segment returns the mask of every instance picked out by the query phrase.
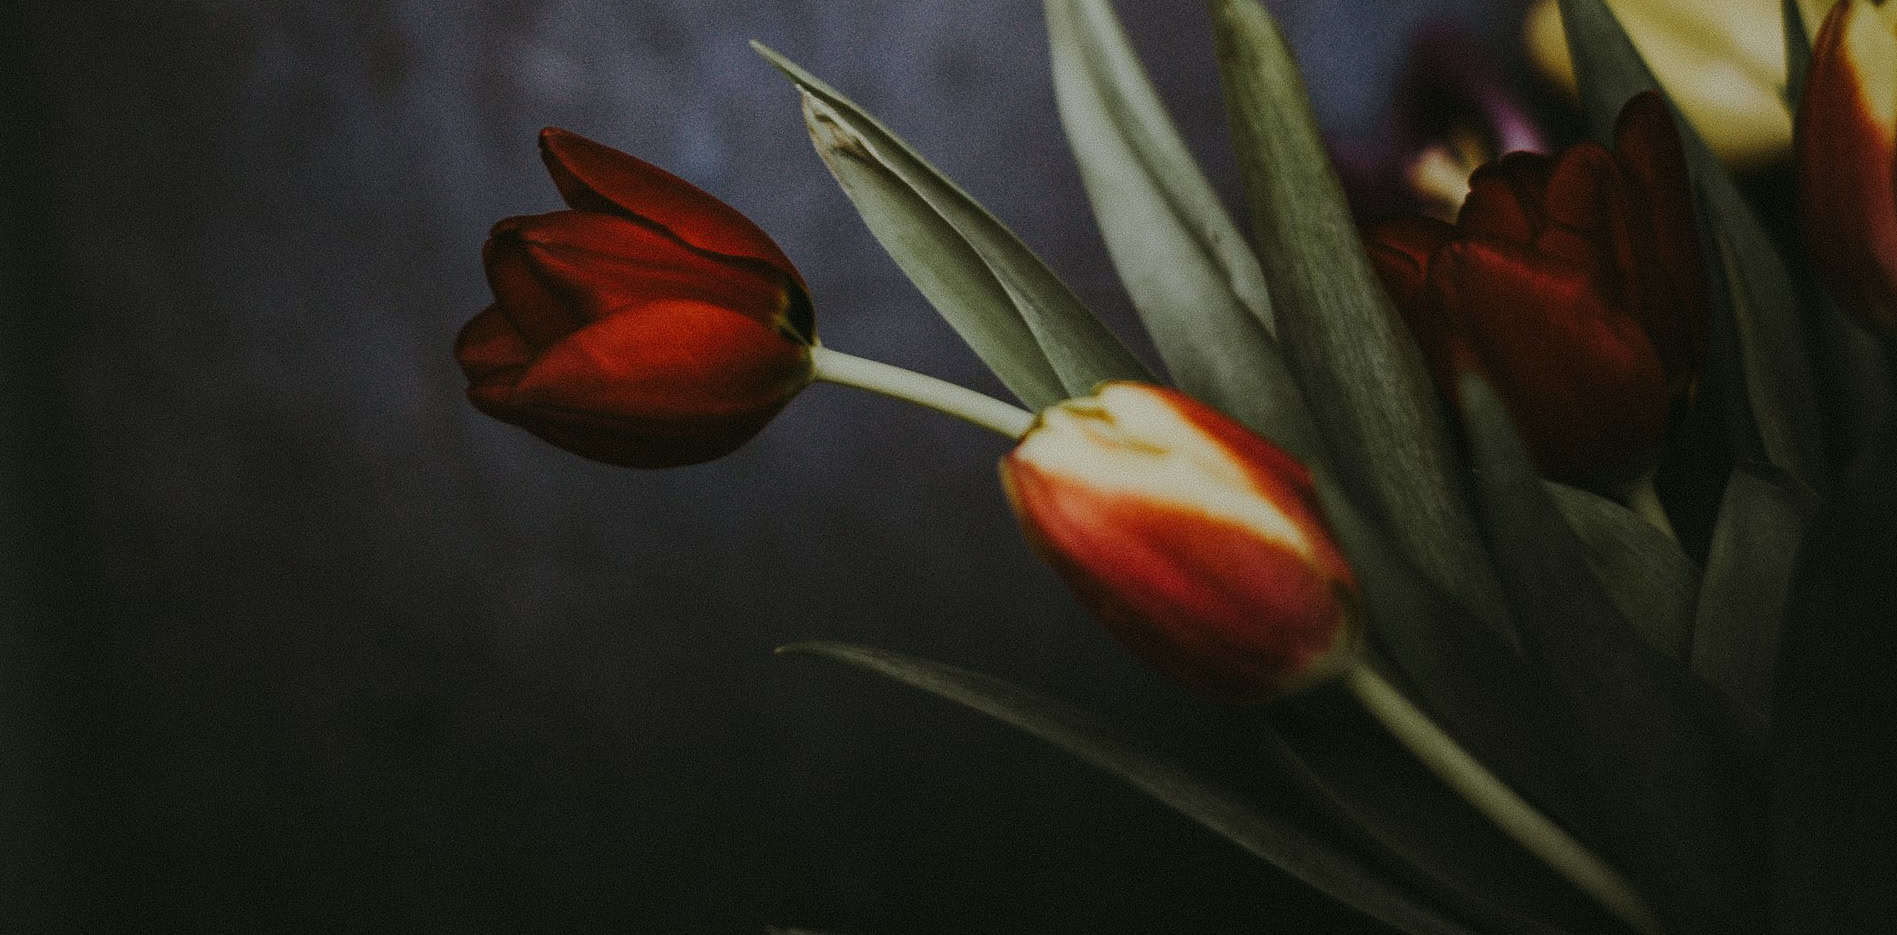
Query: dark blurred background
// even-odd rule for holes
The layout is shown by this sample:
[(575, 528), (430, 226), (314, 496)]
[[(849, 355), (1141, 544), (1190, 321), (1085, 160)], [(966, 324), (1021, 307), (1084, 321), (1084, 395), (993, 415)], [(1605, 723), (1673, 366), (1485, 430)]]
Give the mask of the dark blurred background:
[[(721, 462), (666, 473), (630, 472), (583, 461), (471, 410), (448, 344), (487, 297), (477, 251), (493, 220), (557, 206), (532, 144), (539, 126), (561, 124), (671, 168), (753, 216), (781, 242), (811, 282), (828, 344), (997, 392), (999, 388), (884, 257), (808, 147), (792, 90), (744, 46), (754, 36), (799, 60), (881, 116), (1003, 217), (1123, 333), (1130, 323), (1054, 115), (1038, 4), (1024, 0), (400, 2), (22, 1), (0, 13), (5, 66), (0, 274), (0, 928), (8, 932), (577, 930), (759, 932), (770, 924), (848, 932), (1374, 931), (1372, 926), (1087, 766), (962, 710), (824, 663), (771, 657), (772, 646), (812, 636), (877, 644), (988, 671), (1069, 700), (1183, 751), (1227, 718), (1147, 674), (1106, 639), (1023, 547), (994, 480), (998, 439), (914, 408), (830, 387), (813, 388), (751, 445)], [(1506, 50), (1513, 24), (1478, 1), (1279, 3), (1333, 129), (1376, 134), (1387, 83), (1412, 27), (1430, 16), (1460, 17)], [(1185, 132), (1224, 192), (1237, 194), (1203, 12), (1194, 0), (1120, 3)]]

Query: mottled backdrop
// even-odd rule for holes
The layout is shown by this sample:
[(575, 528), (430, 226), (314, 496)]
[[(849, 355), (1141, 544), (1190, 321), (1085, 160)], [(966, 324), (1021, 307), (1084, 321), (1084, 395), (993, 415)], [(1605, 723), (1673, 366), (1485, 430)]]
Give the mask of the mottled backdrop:
[[(1216, 838), (1061, 754), (943, 704), (819, 662), (772, 658), (773, 645), (812, 636), (871, 642), (991, 671), (1093, 708), (1178, 748), (1231, 723), (1126, 660), (1023, 548), (994, 480), (999, 441), (943, 417), (831, 387), (814, 388), (738, 455), (703, 467), (644, 474), (584, 462), (472, 411), (448, 348), (457, 327), (487, 301), (477, 250), (492, 221), (557, 205), (532, 143), (540, 125), (562, 124), (673, 169), (754, 216), (804, 269), (827, 343), (999, 391), (879, 250), (807, 146), (792, 91), (744, 45), (756, 36), (801, 61), (879, 114), (999, 213), (1123, 331), (1129, 321), (1054, 117), (1038, 5), (1028, 0), (397, 2), (159, 0), (89, 3), (25, 0), (0, 12), (4, 61), (4, 318), (0, 337), (0, 927), (9, 932), (578, 930), (760, 932), (767, 923), (860, 932), (1372, 931)], [(1385, 75), (1410, 26), (1433, 9), (1477, 17), (1485, 3), (1283, 3), (1333, 126), (1375, 134)], [(1228, 195), (1235, 190), (1202, 11), (1193, 0), (1122, 2), (1190, 139)]]

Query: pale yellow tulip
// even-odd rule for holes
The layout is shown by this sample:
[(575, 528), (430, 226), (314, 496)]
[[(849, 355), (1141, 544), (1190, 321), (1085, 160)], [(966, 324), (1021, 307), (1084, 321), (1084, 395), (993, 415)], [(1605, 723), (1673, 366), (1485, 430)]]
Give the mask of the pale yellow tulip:
[[(1720, 158), (1736, 168), (1753, 167), (1784, 159), (1791, 146), (1791, 117), (1781, 95), (1786, 75), (1780, 0), (1606, 0), (1670, 96)], [(1542, 0), (1529, 12), (1523, 30), (1530, 55), (1545, 73), (1571, 90), (1576, 83), (1555, 0)], [(1814, 32), (1832, 5), (1832, 0), (1798, 0), (1808, 31)]]

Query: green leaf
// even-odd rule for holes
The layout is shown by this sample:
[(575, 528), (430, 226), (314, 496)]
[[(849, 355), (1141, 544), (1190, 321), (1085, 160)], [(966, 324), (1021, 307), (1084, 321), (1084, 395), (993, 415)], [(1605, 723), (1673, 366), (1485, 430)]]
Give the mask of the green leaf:
[[(1823, 489), (1831, 474), (1819, 430), (1819, 416), (1809, 347), (1806, 342), (1798, 296), (1784, 259), (1727, 172), (1688, 121), (1673, 107), (1692, 179), (1704, 209), (1701, 220), (1716, 248), (1710, 260), (1721, 264), (1729, 287), (1725, 295), (1716, 295), (1717, 314), (1733, 316), (1737, 322), (1739, 362), (1751, 415), (1765, 459), (1816, 489)], [(1631, 96), (1660, 86), (1603, 0), (1559, 0), (1565, 31), (1574, 60), (1584, 106), (1596, 137), (1609, 142), (1620, 109)]]
[(1069, 707), (994, 678), (947, 665), (872, 648), (828, 642), (809, 642), (779, 648), (778, 652), (821, 656), (871, 671), (982, 713), (1060, 748), (1116, 777), (1341, 903), (1406, 932), (1471, 935), (1470, 930), (1417, 900), (1349, 853), (1164, 760), (1132, 746), (1089, 717)]
[(1048, 0), (1046, 7), (1055, 91), (1060, 115), (1113, 262), (1172, 377), (1180, 387), (1275, 440), (1306, 462), (1320, 455), (1306, 405), (1272, 337), (1273, 320), (1264, 277), (1257, 260), (1183, 142), (1106, 0)]
[[(1113, 379), (1152, 380), (1145, 367), (1012, 232), (884, 125), (832, 88), (768, 47), (753, 41), (753, 48), (788, 76), (803, 92), (806, 118), (818, 150), (878, 238), (940, 312), (1012, 388), (1011, 373), (1031, 391), (1020, 398), (1036, 409), (1065, 397), (1086, 395), (1100, 382)], [(1023, 325), (1056, 377), (1061, 391), (1050, 397), (1020, 335)], [(981, 272), (965, 266), (971, 250), (1008, 302), (997, 306), (991, 288), (948, 292), (943, 285), (979, 283)], [(1006, 372), (995, 361), (1006, 360)]]
[(1676, 659), (1685, 659), (1693, 633), (1694, 607), (1700, 584), (1700, 569), (1685, 555), (1677, 541), (1615, 501), (1555, 482), (1544, 482), (1547, 492), (1581, 543), (1589, 567), (1622, 617), (1626, 619), (1648, 644)]
[(1694, 673), (1721, 689), (1734, 704), (1762, 724), (1767, 720), (1781, 628), (1797, 550), (1819, 498), (1806, 487), (1767, 465), (1745, 464), (1735, 469), (1728, 480), (1710, 548), (1706, 575), (1693, 636), (1691, 662)]
[(1211, 7), (1227, 107), (1249, 199), (1260, 260), (1268, 282), (1285, 354), (1325, 437), (1327, 450), (1353, 495), (1387, 523), (1404, 556), (1496, 632), (1510, 639), (1498, 588), (1476, 532), (1447, 426), (1418, 349), (1396, 314), (1364, 250), (1336, 174), (1329, 161), (1298, 70), (1272, 18), (1258, 0), (1213, 0)]
[(1280, 781), (1293, 782), (1358, 836), (1372, 853), (1386, 853), (1413, 883), (1486, 931), (1518, 933), (1594, 932), (1619, 929), (1611, 918), (1489, 822), (1395, 741), (1342, 686), (1332, 685), (1280, 702), (1249, 718)]
[(1490, 542), (1532, 671), (1552, 688), (1562, 710), (1578, 730), (1577, 753), (1608, 818), (1604, 841), (1616, 862), (1637, 879), (1674, 931), (1744, 931), (1744, 920), (1760, 918), (1762, 853), (1755, 834), (1761, 820), (1759, 740), (1678, 662), (1653, 649), (1626, 623), (1587, 566), (1585, 549), (1554, 506), (1501, 401), (1482, 377), (1464, 374), (1459, 396)]
[(1897, 915), (1897, 797), (1892, 795), (1891, 767), (1897, 757), (1897, 563), (1897, 421), (1887, 422), (1872, 458), (1847, 477), (1836, 497), (1813, 518), (1799, 557), (1782, 637), (1772, 716), (1774, 742), (1771, 834), (1774, 860), (1772, 932), (1779, 935), (1888, 931)]
[(1788, 109), (1795, 115), (1801, 104), (1812, 55), (1810, 36), (1797, 0), (1781, 0), (1781, 11), (1786, 67), (1786, 82), (1782, 92), (1782, 97)]

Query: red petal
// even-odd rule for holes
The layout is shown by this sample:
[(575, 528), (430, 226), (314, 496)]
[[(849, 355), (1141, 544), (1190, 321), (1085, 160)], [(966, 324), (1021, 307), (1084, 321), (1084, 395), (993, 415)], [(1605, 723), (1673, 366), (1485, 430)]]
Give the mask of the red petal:
[(1548, 156), (1527, 152), (1514, 152), (1478, 168), (1470, 177), (1470, 191), (1458, 216), (1458, 227), (1466, 234), (1524, 243), (1532, 240), (1544, 225), (1541, 202), (1554, 161)]
[(1235, 525), (1123, 495), (1095, 490), (1011, 457), (1003, 461), (1003, 479), (1031, 543), (1060, 572), (1081, 599), (1131, 651), (1164, 674), (1211, 699), (1233, 704), (1264, 701), (1306, 676), (1336, 649), (1347, 622), (1337, 583), (1292, 552)]
[(498, 223), (483, 247), (482, 256), (486, 276), (500, 312), (508, 317), (522, 338), (534, 348), (545, 347), (584, 325), (586, 321), (564, 301), (537, 272), (529, 249), (522, 240), (522, 228), (536, 223), (534, 218), (509, 218)]
[(510, 320), (495, 306), (489, 306), (467, 323), (458, 334), (455, 342), (454, 353), (471, 384), (485, 386), (499, 384), (510, 385), (533, 359), (533, 351)]
[(1467, 240), (1442, 249), (1431, 268), (1431, 287), (1443, 309), (1457, 320), (1461, 339), (1503, 398), (1544, 474), (1566, 482), (1597, 486), (1628, 480), (1649, 468), (1664, 429), (1669, 397), (1657, 355), (1641, 327), (1605, 300), (1583, 268), (1537, 254), (1517, 245)]
[(1369, 254), (1394, 302), (1399, 306), (1410, 304), (1425, 282), (1429, 257), (1442, 245), (1456, 238), (1457, 233), (1454, 227), (1439, 220), (1420, 216), (1397, 219), (1380, 224), (1371, 231), (1366, 243)]
[(689, 300), (661, 300), (599, 320), (543, 354), (516, 387), (520, 403), (595, 414), (646, 423), (716, 431), (720, 421), (763, 411), (774, 411), (809, 380), (809, 349), (746, 317), (717, 306)]
[(1897, 108), (1890, 87), (1897, 79), (1897, 42), (1875, 9), (1861, 2), (1839, 3), (1826, 19), (1814, 45), (1812, 62), (1795, 130), (1796, 165), (1801, 226), (1813, 264), (1845, 311), (1885, 335), (1897, 336), (1897, 177)]
[(562, 196), (573, 209), (617, 214), (656, 225), (687, 244), (703, 251), (761, 261), (803, 285), (795, 268), (772, 239), (741, 213), (696, 187), (649, 163), (565, 130), (549, 127), (540, 132), (542, 158)]
[[(661, 234), (611, 215), (565, 210), (498, 226), (490, 246), (490, 278), (504, 310), (518, 318), (546, 315), (545, 322), (553, 324), (552, 316), (539, 310), (548, 305), (559, 310), (557, 338), (625, 308), (660, 299), (690, 298), (724, 307), (774, 328), (788, 300), (786, 283), (776, 278), (777, 274), (746, 263), (715, 260), (673, 242)], [(527, 321), (517, 321), (526, 332), (532, 327)]]
[(1213, 407), (1176, 390), (1162, 388), (1158, 391), (1185, 420), (1210, 435), (1245, 467), (1256, 492), (1280, 510), (1298, 529), (1305, 531), (1312, 544), (1311, 562), (1327, 577), (1341, 583), (1354, 582), (1350, 568), (1329, 533), (1309, 470), (1297, 459)]
[(1615, 150), (1634, 189), (1635, 224), (1651, 236), (1638, 238), (1630, 260), (1641, 280), (1641, 302), (1632, 307), (1653, 341), (1672, 384), (1687, 381), (1700, 367), (1709, 320), (1692, 189), (1679, 133), (1664, 100), (1652, 91), (1633, 97), (1621, 111), (1615, 133)]

